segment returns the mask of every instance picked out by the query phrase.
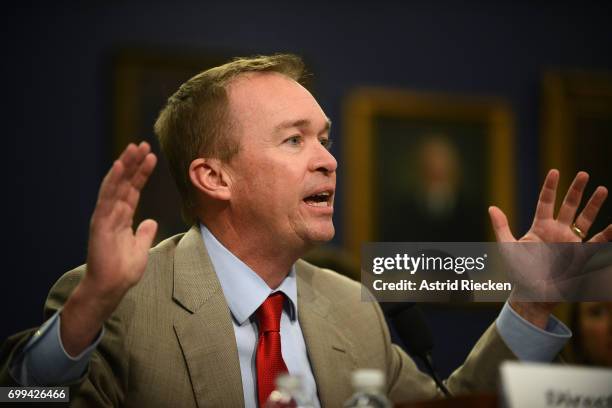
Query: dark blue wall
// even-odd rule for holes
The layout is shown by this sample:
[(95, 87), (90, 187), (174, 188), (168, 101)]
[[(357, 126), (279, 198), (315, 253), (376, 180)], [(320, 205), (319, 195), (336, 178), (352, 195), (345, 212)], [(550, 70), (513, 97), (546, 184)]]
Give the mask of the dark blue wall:
[[(176, 1), (172, 2), (98, 2), (88, 6), (66, 2), (52, 7), (40, 5), (3, 10), (3, 107), (2, 136), (6, 146), (4, 166), (4, 258), (8, 260), (3, 272), (0, 337), (40, 323), (42, 305), (49, 287), (64, 271), (84, 262), (89, 216), (95, 201), (98, 184), (111, 162), (109, 69), (111, 57), (117, 49), (129, 46), (171, 49), (182, 48), (233, 55), (287, 51), (304, 55), (316, 77), (317, 98), (334, 122), (335, 154), (342, 151), (340, 114), (343, 97), (355, 86), (371, 84), (444, 92), (491, 94), (508, 99), (517, 116), (516, 168), (520, 225), (528, 227), (540, 180), (538, 156), (539, 85), (543, 71), (551, 67), (612, 70), (612, 30), (610, 9), (605, 3), (581, 2), (560, 5), (555, 2), (509, 2), (502, 4), (489, 2), (381, 1), (368, 4), (309, 2), (303, 4), (223, 1), (218, 3)], [(437, 313), (433, 320), (439, 333), (451, 326), (452, 315)], [(437, 346), (467, 348), (462, 338), (455, 341), (449, 328), (449, 344)], [(492, 317), (475, 313), (476, 327), (486, 326)]]

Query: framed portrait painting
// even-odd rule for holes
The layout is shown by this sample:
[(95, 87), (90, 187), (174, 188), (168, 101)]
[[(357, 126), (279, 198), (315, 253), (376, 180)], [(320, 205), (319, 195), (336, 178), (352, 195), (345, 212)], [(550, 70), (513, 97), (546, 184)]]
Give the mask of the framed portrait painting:
[(503, 101), (493, 98), (466, 97), (376, 88), (363, 88), (355, 91), (348, 97), (344, 112), (345, 133), (343, 137), (346, 170), (345, 243), (348, 250), (358, 258), (361, 244), (368, 241), (421, 242), (486, 241), (494, 239), (487, 212), (488, 205), (494, 204), (503, 209), (510, 219), (514, 220), (513, 119), (510, 108)]

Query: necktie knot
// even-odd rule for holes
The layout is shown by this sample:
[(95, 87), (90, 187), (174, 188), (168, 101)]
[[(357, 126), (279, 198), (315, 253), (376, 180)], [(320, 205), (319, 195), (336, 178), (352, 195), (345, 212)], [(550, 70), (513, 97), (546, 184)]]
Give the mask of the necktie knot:
[(275, 292), (268, 297), (257, 310), (256, 314), (259, 322), (259, 332), (262, 333), (273, 331), (274, 332), (280, 332), (280, 319), (283, 307), (284, 297), (283, 292)]

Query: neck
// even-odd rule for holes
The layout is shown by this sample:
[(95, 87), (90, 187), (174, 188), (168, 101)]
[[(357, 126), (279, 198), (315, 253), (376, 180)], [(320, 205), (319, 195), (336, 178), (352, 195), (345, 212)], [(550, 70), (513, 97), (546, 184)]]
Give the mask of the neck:
[(207, 217), (201, 221), (222, 245), (243, 262), (263, 279), (270, 288), (275, 289), (279, 286), (289, 273), (294, 263), (305, 253), (306, 249), (293, 249), (280, 246), (280, 240), (276, 240), (266, 231), (259, 231), (246, 228), (237, 229), (234, 224), (220, 217)]

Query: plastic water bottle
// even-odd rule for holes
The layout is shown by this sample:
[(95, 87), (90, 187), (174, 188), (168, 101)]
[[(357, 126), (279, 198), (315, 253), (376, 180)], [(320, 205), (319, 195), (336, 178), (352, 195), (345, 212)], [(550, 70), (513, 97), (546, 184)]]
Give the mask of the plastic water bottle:
[(352, 383), (354, 394), (344, 403), (344, 408), (391, 408), (392, 404), (386, 396), (384, 392), (385, 381), (385, 377), (382, 371), (374, 369), (360, 369), (353, 372), (352, 377)]
[(275, 382), (276, 388), (270, 395), (265, 405), (265, 408), (314, 408), (314, 404), (304, 391), (301, 377), (287, 374), (283, 374), (278, 376)]

